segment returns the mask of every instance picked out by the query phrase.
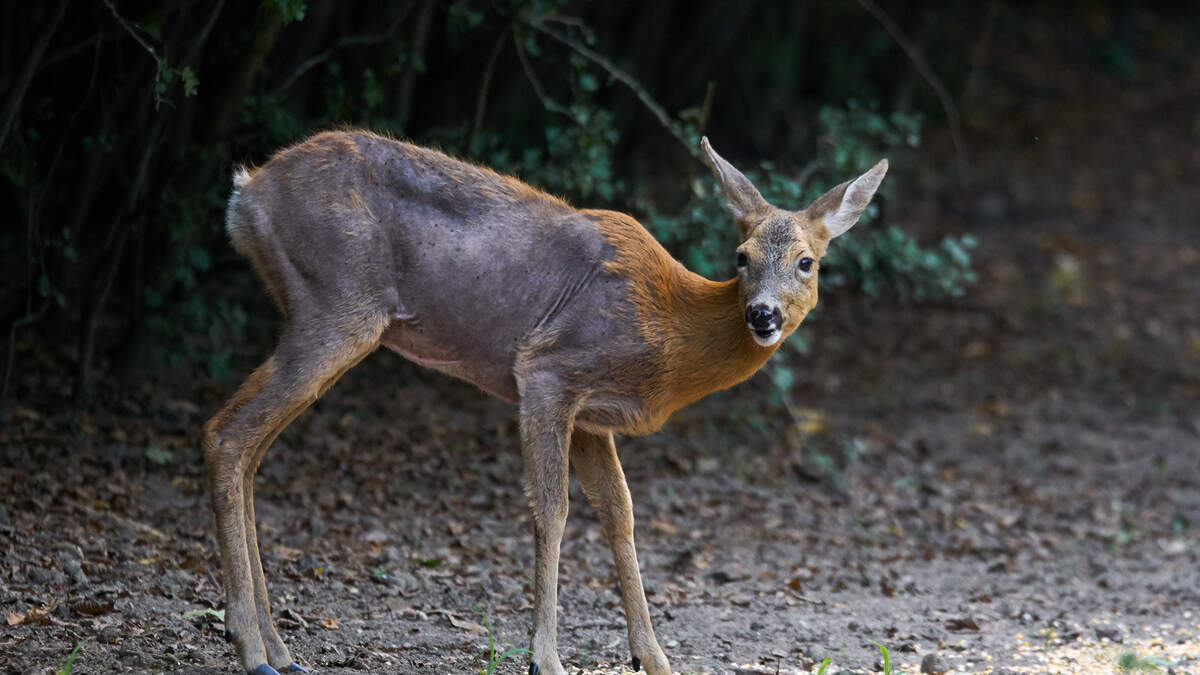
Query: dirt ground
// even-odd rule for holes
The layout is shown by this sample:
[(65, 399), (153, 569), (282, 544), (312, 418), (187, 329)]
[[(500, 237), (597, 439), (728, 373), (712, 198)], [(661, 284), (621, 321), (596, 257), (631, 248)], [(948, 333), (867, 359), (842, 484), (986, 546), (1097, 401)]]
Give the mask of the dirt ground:
[[(786, 407), (763, 375), (679, 413), (659, 435), (618, 441), (634, 498), (640, 559), (659, 639), (678, 673), (810, 673), (828, 655), (832, 672), (879, 672), (882, 643), (898, 672), (1041, 673), (1200, 672), (1200, 183), (1200, 120), (1195, 111), (1200, 74), (1147, 65), (1139, 83), (1123, 83), (1066, 59), (1047, 69), (1035, 46), (995, 64), (981, 92), (989, 105), (966, 108), (973, 174), (963, 190), (946, 179), (947, 141), (935, 131), (910, 168), (893, 160), (891, 218), (913, 232), (975, 234), (979, 281), (961, 303), (900, 307), (830, 292), (803, 335), (811, 352), (788, 356), (797, 376)], [(284, 434), (264, 462), (257, 485), (259, 532), (276, 618), (296, 658), (317, 673), (479, 673), (490, 628), (499, 649), (526, 645), (530, 616), (531, 525), (525, 511), (513, 409), (469, 387), (379, 352), (355, 369)], [(206, 674), (235, 672), (235, 656), (222, 636), (219, 566), (198, 441), (200, 425), (237, 386), (179, 377), (124, 390), (87, 414), (57, 412), (68, 381), (61, 354), (30, 352), (21, 390), (37, 392), (6, 412), (0, 439), (0, 673), (52, 673), (81, 641), (74, 673), (160, 672)], [(596, 518), (575, 485), (561, 564), (560, 654), (570, 670), (626, 673), (628, 653), (615, 573)], [(495, 672), (525, 673), (527, 661), (518, 655)]]

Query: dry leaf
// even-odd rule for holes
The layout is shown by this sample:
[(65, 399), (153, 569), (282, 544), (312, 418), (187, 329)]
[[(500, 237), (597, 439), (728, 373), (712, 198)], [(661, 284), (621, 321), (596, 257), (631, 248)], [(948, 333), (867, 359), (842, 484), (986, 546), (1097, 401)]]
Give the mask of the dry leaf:
[(279, 558), (291, 562), (297, 561), (302, 555), (302, 551), (298, 549), (279, 544), (277, 544), (272, 549), (273, 554)]
[(93, 600), (83, 600), (73, 606), (74, 611), (81, 614), (93, 616), (98, 616), (106, 614), (113, 610), (114, 604), (111, 600), (106, 602), (101, 602)]
[(23, 624), (26, 619), (26, 615), (19, 612), (9, 611), (7, 621), (9, 626), (17, 626)]
[(673, 534), (677, 532), (677, 528), (674, 525), (667, 521), (662, 519), (655, 519), (651, 521), (650, 526), (653, 531), (659, 534)]
[(330, 630), (336, 630), (340, 628), (340, 625), (337, 619), (332, 617), (327, 617), (329, 618), (322, 619), (320, 623), (325, 629)]
[(824, 411), (813, 408), (797, 408), (793, 410), (799, 430), (806, 434), (817, 434), (826, 432), (829, 428), (828, 419)]
[(452, 614), (447, 613), (446, 615), (452, 625), (457, 628), (471, 632), (483, 632), (486, 630), (481, 626), (472, 622), (459, 619)]

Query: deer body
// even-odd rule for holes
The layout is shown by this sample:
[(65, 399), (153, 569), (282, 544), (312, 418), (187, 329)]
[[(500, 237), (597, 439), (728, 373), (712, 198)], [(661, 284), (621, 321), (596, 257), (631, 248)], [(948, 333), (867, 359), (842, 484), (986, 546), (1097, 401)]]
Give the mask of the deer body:
[(284, 316), (278, 348), (205, 427), (205, 444), (227, 596), (227, 624), (245, 670), (262, 675), (284, 670), (300, 671), (274, 629), (257, 547), (253, 511), (253, 475), (268, 446), (285, 426), (343, 373), (380, 345), (519, 405), (525, 480), (535, 524), (535, 594), (531, 673), (564, 674), (556, 654), (557, 557), (567, 508), (567, 466), (571, 465), (602, 520), (616, 562), (634, 661), (652, 675), (671, 672), (651, 627), (634, 551), (631, 502), (613, 443), (613, 433), (640, 434), (657, 430), (674, 410), (718, 389), (734, 385), (757, 370), (816, 302), (815, 279), (796, 274), (774, 306), (746, 303), (776, 296), (766, 281), (779, 257), (824, 254), (837, 210), (846, 204), (858, 181), (835, 188), (820, 218), (807, 220), (754, 201), (737, 181), (749, 182), (704, 144), (742, 232), (763, 231), (743, 244), (746, 268), (732, 282), (711, 282), (685, 270), (631, 217), (611, 211), (578, 210), (519, 181), (429, 150), (360, 131), (326, 132), (278, 154), (254, 173), (238, 172), (226, 225), (236, 248), (250, 259)]

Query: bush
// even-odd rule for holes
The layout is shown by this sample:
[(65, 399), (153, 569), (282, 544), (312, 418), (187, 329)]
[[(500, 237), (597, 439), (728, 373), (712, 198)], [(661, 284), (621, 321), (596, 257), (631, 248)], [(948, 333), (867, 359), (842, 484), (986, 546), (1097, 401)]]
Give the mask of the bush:
[[(12, 54), (37, 54), (42, 37), (50, 40), (26, 90), (14, 92), (11, 123), (0, 138), (0, 173), (12, 187), (0, 199), (23, 222), (0, 233), (0, 311), (15, 338), (10, 344), (55, 346), (78, 359), (77, 386), (84, 389), (90, 367), (109, 355), (203, 367), (221, 377), (256, 323), (242, 305), (252, 282), (248, 266), (232, 253), (221, 226), (232, 165), (257, 162), (317, 129), (348, 125), (366, 126), (480, 161), (584, 205), (630, 211), (692, 269), (708, 277), (730, 277), (735, 234), (706, 169), (693, 161), (700, 131), (710, 131), (722, 148), (747, 146), (749, 155), (774, 159), (746, 169), (770, 201), (795, 208), (894, 149), (917, 146), (921, 118), (857, 102), (814, 109), (808, 100), (842, 101), (851, 90), (866, 100), (891, 100), (905, 62), (879, 56), (893, 44), (879, 26), (859, 20), (858, 9), (835, 4), (769, 3), (739, 13), (718, 2), (687, 7), (688, 21), (660, 21), (669, 5), (530, 0), (385, 3), (379, 6), (316, 0), (266, 0), (260, 3), (186, 3), (144, 8), (103, 5), (59, 17), (38, 3), (14, 4)], [(870, 223), (831, 249), (821, 283), (845, 286), (884, 301), (927, 301), (959, 296), (971, 279), (969, 238), (922, 244), (882, 223)], [(652, 39), (628, 27), (659, 25)], [(830, 64), (824, 68), (800, 68), (805, 60)], [(806, 167), (786, 158), (817, 158)], [(845, 49), (845, 44), (872, 45), (867, 51)], [(713, 125), (717, 120), (738, 120), (737, 127)], [(881, 218), (874, 206), (865, 219)]]

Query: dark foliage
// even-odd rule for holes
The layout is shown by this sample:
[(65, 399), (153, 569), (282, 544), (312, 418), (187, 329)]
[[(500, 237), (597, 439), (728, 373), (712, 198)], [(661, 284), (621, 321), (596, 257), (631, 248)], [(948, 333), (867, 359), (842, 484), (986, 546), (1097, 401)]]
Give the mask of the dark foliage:
[[(884, 28), (858, 5), (821, 3), (591, 3), (548, 0), (363, 2), (273, 0), (256, 3), (55, 2), (9, 3), (3, 11), (0, 158), (8, 223), (0, 234), (0, 316), (10, 371), (35, 354), (76, 364), (76, 396), (86, 396), (92, 371), (133, 372), (200, 365), (219, 377), (246, 336), (249, 316), (270, 317), (247, 267), (225, 242), (221, 216), (234, 164), (263, 162), (274, 150), (325, 126), (361, 125), (436, 146), (505, 170), (582, 204), (632, 210), (689, 265), (710, 277), (729, 274), (733, 230), (714, 199), (705, 168), (691, 159), (699, 133), (709, 133), (728, 156), (771, 160), (754, 170), (769, 197), (792, 207), (874, 161), (886, 148), (899, 153), (918, 142), (922, 106), (940, 119), (942, 113)], [(962, 240), (927, 249), (895, 231), (861, 238), (833, 263), (829, 280), (847, 282), (872, 295), (918, 300), (956, 295), (972, 275)], [(910, 15), (893, 6), (895, 21), (928, 25), (935, 14)], [(926, 43), (927, 58), (937, 60), (942, 44)], [(966, 26), (982, 17), (955, 17)]]

